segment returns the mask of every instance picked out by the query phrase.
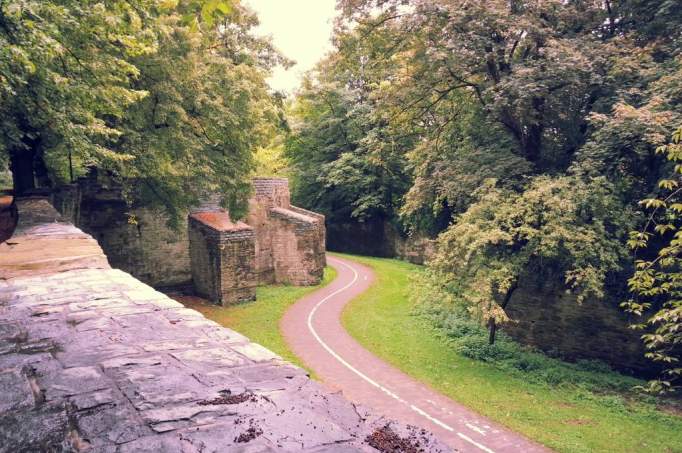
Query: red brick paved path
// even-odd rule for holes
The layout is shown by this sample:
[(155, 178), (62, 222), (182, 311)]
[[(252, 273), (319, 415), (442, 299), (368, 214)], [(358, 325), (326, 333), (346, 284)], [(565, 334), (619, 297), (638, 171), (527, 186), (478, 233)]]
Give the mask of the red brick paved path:
[(371, 269), (350, 260), (328, 257), (329, 264), (338, 271), (338, 277), (330, 285), (305, 297), (290, 308), (281, 321), (281, 326), (286, 340), (293, 350), (321, 379), (331, 390), (342, 390), (345, 396), (355, 402), (372, 408), (394, 419), (430, 430), (451, 447), (464, 452), (486, 453), (521, 452), (548, 452), (549, 450), (475, 413), (413, 379), (369, 352), (350, 336), (341, 325), (340, 318), (343, 307), (352, 299), (366, 290), (374, 279)]

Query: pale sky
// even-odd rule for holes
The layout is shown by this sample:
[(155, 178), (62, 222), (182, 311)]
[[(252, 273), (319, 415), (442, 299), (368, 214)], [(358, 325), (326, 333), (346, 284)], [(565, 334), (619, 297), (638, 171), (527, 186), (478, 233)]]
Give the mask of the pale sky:
[(335, 7), (335, 0), (242, 0), (242, 4), (247, 5), (257, 12), (261, 25), (254, 31), (260, 35), (271, 35), (275, 46), (287, 57), (298, 63), (287, 71), (282, 68), (277, 68), (269, 81), (272, 88), (292, 93), (299, 85), (303, 74), (314, 66), (332, 47), (330, 40), (332, 34), (333, 20), (336, 14)]

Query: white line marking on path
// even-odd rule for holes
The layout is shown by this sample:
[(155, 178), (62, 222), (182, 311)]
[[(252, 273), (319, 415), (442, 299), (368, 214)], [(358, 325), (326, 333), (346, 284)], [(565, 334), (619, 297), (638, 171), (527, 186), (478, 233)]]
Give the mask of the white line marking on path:
[(484, 436), (486, 435), (486, 431), (481, 428), (479, 428), (479, 427), (469, 423), (465, 423), (466, 426), (475, 431), (479, 433)]
[(307, 324), (308, 328), (319, 344), (339, 362), (351, 371), (370, 384), (385, 393), (392, 398), (405, 405), (435, 424), (451, 432), (455, 432), (459, 437), (487, 453), (495, 453), (494, 451), (463, 434), (455, 431), (455, 429), (416, 406), (403, 399), (395, 393), (369, 377), (354, 367), (344, 359), (325, 343), (314, 328), (312, 322), (315, 314), (319, 307), (323, 305), (329, 299), (353, 286), (357, 281), (359, 276), (355, 268), (341, 261), (336, 262), (351, 270), (354, 276), (351, 282), (339, 289), (331, 293), (319, 301), (313, 308), (309, 314), (307, 320)]
[(461, 433), (457, 432), (457, 435), (461, 438), (467, 441), (476, 446), (482, 450), (487, 452), (488, 453), (496, 453), (492, 450), (491, 450), (485, 446), (477, 442), (465, 435)]

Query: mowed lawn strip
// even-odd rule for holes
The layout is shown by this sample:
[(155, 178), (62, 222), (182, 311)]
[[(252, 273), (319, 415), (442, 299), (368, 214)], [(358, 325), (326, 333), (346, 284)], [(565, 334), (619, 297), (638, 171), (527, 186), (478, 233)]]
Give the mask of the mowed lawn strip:
[(205, 303), (196, 303), (186, 304), (191, 308), (198, 310), (208, 318), (224, 326), (234, 330), (246, 336), (251, 340), (264, 346), (282, 357), (286, 360), (305, 368), (301, 362), (288, 347), (282, 336), (279, 326), (279, 322), (287, 309), (298, 300), (306, 295), (327, 285), (336, 278), (336, 271), (330, 267), (326, 267), (324, 277), (320, 285), (309, 287), (299, 287), (284, 285), (277, 285), (258, 287), (256, 292), (257, 296), (256, 301), (226, 307), (222, 307)]
[(616, 395), (598, 395), (575, 386), (558, 386), (530, 383), (496, 368), (492, 365), (464, 357), (448, 346), (428, 322), (415, 315), (408, 295), (410, 274), (420, 271), (420, 267), (397, 260), (338, 255), (372, 267), (376, 275), (376, 281), (370, 289), (349, 304), (344, 311), (342, 321), (349, 333), (368, 349), (404, 372), (436, 389), (456, 401), (512, 429), (561, 452), (682, 452), (682, 418), (656, 409), (654, 404), (629, 398), (624, 400)]

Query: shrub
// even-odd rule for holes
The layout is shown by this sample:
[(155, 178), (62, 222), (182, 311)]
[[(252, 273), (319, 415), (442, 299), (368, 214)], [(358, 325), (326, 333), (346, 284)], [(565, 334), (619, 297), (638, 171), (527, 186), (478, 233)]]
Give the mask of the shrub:
[(607, 391), (628, 391), (638, 384), (638, 380), (615, 372), (606, 363), (596, 360), (580, 360), (574, 363), (566, 362), (530, 347), (520, 345), (502, 332), (494, 345), (489, 344), (486, 330), (476, 321), (470, 318), (465, 311), (455, 306), (445, 306), (431, 303), (419, 305), (415, 313), (424, 319), (462, 356), (491, 364), (497, 368), (530, 382), (552, 386), (567, 385), (578, 386), (588, 391), (602, 392)]

